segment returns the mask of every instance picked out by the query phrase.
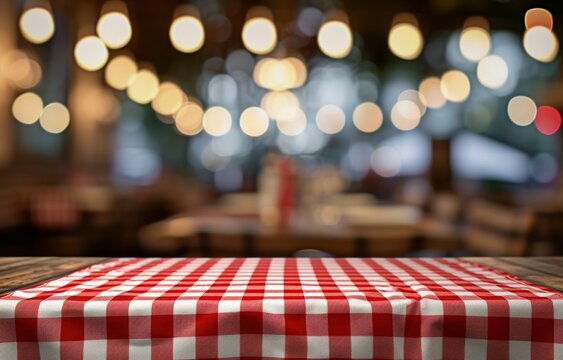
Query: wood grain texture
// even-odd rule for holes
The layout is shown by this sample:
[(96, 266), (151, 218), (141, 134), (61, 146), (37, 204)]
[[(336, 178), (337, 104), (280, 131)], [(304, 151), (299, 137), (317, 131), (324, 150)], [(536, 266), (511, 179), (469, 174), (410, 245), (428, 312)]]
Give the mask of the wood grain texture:
[(82, 268), (104, 261), (107, 258), (89, 258), (67, 257), (22, 257), (18, 258), (0, 258), (0, 293), (11, 291), (18, 288), (21, 288), (46, 281), (50, 279), (60, 277)]
[(563, 292), (563, 257), (503, 257), (499, 258), (481, 257), (474, 257), (472, 258), (465, 258), (466, 260), (500, 270), (517, 276), (530, 282)]

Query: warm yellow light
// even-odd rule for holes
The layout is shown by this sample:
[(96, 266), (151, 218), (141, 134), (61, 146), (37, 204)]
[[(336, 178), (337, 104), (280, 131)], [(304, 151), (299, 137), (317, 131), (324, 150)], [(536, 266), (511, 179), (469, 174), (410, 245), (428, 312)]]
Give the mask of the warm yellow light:
[(55, 26), (53, 18), (50, 12), (43, 8), (36, 8), (27, 9), (22, 15), (19, 22), (20, 29), (22, 34), (25, 39), (33, 43), (39, 44), (48, 41), (53, 35), (55, 30)]
[(369, 102), (365, 102), (358, 105), (355, 109), (353, 113), (353, 122), (357, 129), (363, 132), (368, 133), (374, 132), (378, 130), (382, 125), (383, 121), (383, 114), (379, 106), (373, 103)]
[(231, 129), (232, 123), (232, 119), (231, 115), (228, 110), (224, 108), (219, 106), (209, 108), (204, 114), (203, 119), (203, 129), (209, 134), (213, 136), (220, 136), (224, 135)]
[(446, 99), (442, 93), (440, 86), (440, 79), (437, 77), (428, 77), (421, 82), (419, 86), (419, 92), (421, 96), (421, 99), (426, 106), (430, 108), (436, 109), (441, 107), (446, 104)]
[(465, 101), (468, 97), (470, 93), (470, 82), (467, 76), (463, 72), (456, 70), (452, 70), (447, 72), (442, 76), (440, 84), (440, 88), (442, 93), (447, 100), (454, 102), (461, 102)]
[(477, 69), (477, 76), (480, 83), (489, 88), (494, 89), (499, 88), (505, 84), (508, 78), (508, 67), (504, 59), (500, 57), (495, 55), (491, 55), (484, 58), (479, 62)]
[(515, 96), (508, 102), (507, 112), (511, 121), (517, 125), (522, 126), (526, 126), (531, 124), (534, 120), (536, 116), (537, 110), (536, 104), (531, 98), (524, 96)]
[(171, 82), (164, 82), (160, 84), (157, 94), (152, 101), (152, 106), (155, 111), (160, 114), (167, 116), (176, 113), (187, 100), (186, 96), (179, 86)]
[(133, 77), (130, 82), (127, 92), (130, 99), (137, 103), (142, 104), (146, 104), (150, 102), (158, 93), (159, 87), (159, 81), (156, 75), (151, 71), (146, 69), (142, 69), (137, 72)]
[(110, 60), (105, 70), (105, 79), (108, 85), (118, 90), (124, 90), (128, 87), (130, 82), (135, 75), (138, 69), (137, 65), (133, 59), (125, 55), (121, 55)]
[(205, 39), (205, 31), (201, 22), (197, 17), (191, 16), (182, 16), (175, 19), (171, 25), (169, 32), (169, 36), (173, 46), (178, 50), (185, 53), (191, 53), (197, 51), (203, 46)]
[(296, 109), (292, 116), (288, 118), (284, 121), (277, 121), (277, 126), (279, 131), (284, 134), (288, 136), (296, 136), (300, 134), (305, 130), (307, 123), (307, 119), (305, 113), (300, 109)]
[(336, 134), (340, 132), (344, 128), (345, 124), (345, 115), (342, 109), (336, 105), (325, 105), (318, 110), (315, 120), (318, 128), (323, 132), (327, 134)]
[(73, 111), (73, 118), (78, 119), (81, 121), (107, 123), (116, 119), (120, 111), (120, 103), (111, 90), (105, 87), (100, 86), (96, 81), (83, 80), (75, 84), (71, 91), (69, 98), (69, 106)]
[(392, 53), (401, 59), (410, 60), (417, 58), (423, 49), (423, 38), (419, 29), (412, 24), (406, 23), (402, 23), (393, 26), (389, 33), (388, 42), (389, 47)]
[(291, 64), (295, 72), (296, 76), (295, 82), (292, 84), (291, 88), (296, 88), (300, 87), (306, 82), (308, 74), (306, 65), (305, 64), (302, 60), (296, 57), (291, 57), (284, 59)]
[(421, 95), (418, 91), (412, 89), (408, 89), (400, 93), (400, 94), (397, 101), (407, 100), (413, 103), (419, 108), (420, 116), (421, 118), (426, 112), (427, 107)]
[(526, 29), (530, 29), (536, 26), (542, 26), (552, 30), (553, 24), (553, 17), (551, 13), (547, 10), (542, 8), (532, 8), (527, 11), (525, 15), (525, 23)]
[(175, 114), (174, 118), (176, 127), (180, 133), (185, 135), (192, 136), (200, 133), (203, 128), (203, 120), (204, 112), (202, 108), (197, 103), (190, 102), (181, 107), (179, 111)]
[(245, 47), (253, 53), (260, 55), (269, 53), (274, 49), (277, 43), (277, 31), (274, 24), (270, 19), (263, 17), (255, 17), (247, 21), (243, 27), (242, 34), (242, 40)]
[(240, 127), (243, 132), (248, 135), (253, 137), (257, 137), (262, 135), (268, 130), (269, 124), (269, 120), (268, 116), (264, 110), (258, 107), (249, 107), (243, 111), (240, 117)]
[(20, 95), (15, 99), (12, 108), (12, 113), (15, 119), (24, 124), (33, 124), (38, 120), (41, 113), (43, 109), (43, 102), (41, 98), (36, 94), (31, 92), (27, 92)]
[(418, 106), (414, 102), (407, 100), (399, 100), (393, 107), (391, 113), (391, 119), (394, 126), (400, 130), (404, 131), (408, 131), (413, 129), (417, 127), (420, 122), (421, 116), (420, 110)]
[(29, 89), (37, 85), (41, 79), (42, 75), (42, 71), (40, 65), (35, 61), (29, 58), (22, 52), (17, 51), (8, 55), (9, 59), (6, 60), (7, 62), (3, 68), (3, 73), (13, 86), (23, 89)]
[(95, 71), (101, 69), (107, 62), (109, 54), (104, 42), (99, 38), (95, 36), (87, 36), (78, 41), (74, 49), (74, 54), (77, 64), (83, 69), (89, 71)]
[(479, 61), (489, 53), (491, 46), (490, 34), (484, 29), (480, 27), (470, 27), (463, 30), (460, 36), (460, 43), (459, 41), (460, 50), (463, 56), (470, 61), (475, 62)]
[(525, 50), (532, 58), (541, 62), (550, 62), (554, 60), (559, 50), (559, 45), (556, 35), (549, 29), (542, 26), (535, 26), (525, 32), (523, 41)]
[(104, 42), (109, 49), (118, 49), (123, 47), (128, 44), (131, 39), (132, 33), (131, 25), (127, 16), (120, 12), (109, 12), (100, 17), (97, 24), (97, 34)]
[(264, 95), (261, 101), (261, 106), (267, 113), (270, 118), (280, 121), (284, 121), (294, 116), (300, 108), (300, 101), (294, 93), (287, 91), (270, 91)]
[(42, 110), (39, 121), (42, 128), (46, 131), (50, 133), (56, 134), (60, 133), (65, 130), (68, 126), (70, 122), (70, 115), (68, 110), (64, 104), (54, 102), (48, 105)]
[(261, 59), (256, 65), (254, 69), (253, 76), (256, 84), (264, 88), (279, 91), (302, 86), (307, 78), (307, 70), (305, 65), (300, 59), (293, 57), (281, 59), (281, 60), (270, 58)]
[(332, 58), (336, 58), (337, 59), (347, 57), (351, 50), (353, 43), (353, 36), (350, 28), (345, 22), (332, 20), (325, 23), (320, 27), (317, 38), (318, 45), (321, 51), (326, 55)]

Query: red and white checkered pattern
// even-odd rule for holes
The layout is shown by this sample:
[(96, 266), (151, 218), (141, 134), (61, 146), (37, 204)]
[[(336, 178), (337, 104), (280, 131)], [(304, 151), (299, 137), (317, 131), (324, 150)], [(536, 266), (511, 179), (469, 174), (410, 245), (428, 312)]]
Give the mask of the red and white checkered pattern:
[(268, 358), (319, 359), (323, 358), (382, 359), (563, 359), (563, 294), (528, 283), (513, 276), (457, 259), (332, 259), (280, 258), (150, 259), (119, 259), (96, 265), (55, 280), (0, 296), (0, 359), (119, 359)]

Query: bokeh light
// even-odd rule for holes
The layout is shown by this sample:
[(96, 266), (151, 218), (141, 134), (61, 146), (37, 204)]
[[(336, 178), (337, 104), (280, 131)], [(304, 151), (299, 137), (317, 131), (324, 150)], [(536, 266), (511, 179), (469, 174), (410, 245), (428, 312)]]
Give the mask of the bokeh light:
[(271, 52), (275, 47), (277, 43), (277, 31), (274, 24), (270, 19), (263, 17), (256, 17), (248, 20), (245, 24), (242, 31), (242, 40), (246, 49), (255, 54), (262, 55)]
[(264, 110), (259, 107), (249, 107), (243, 111), (240, 117), (240, 127), (243, 132), (247, 135), (253, 137), (257, 137), (262, 135), (268, 130), (269, 124), (269, 119), (267, 114)]
[(55, 29), (55, 25), (52, 14), (44, 8), (34, 7), (24, 11), (19, 22), (20, 30), (24, 38), (30, 42), (40, 44), (49, 40), (53, 36)]
[(137, 72), (138, 68), (136, 63), (133, 59), (128, 56), (124, 55), (120, 55), (110, 60), (108, 64), (105, 69), (105, 80), (108, 85), (115, 89), (120, 90), (125, 90), (129, 85), (132, 79)]
[(103, 40), (107, 47), (111, 49), (118, 49), (123, 47), (130, 42), (132, 35), (132, 30), (130, 22), (127, 16), (120, 12), (108, 12), (99, 18), (96, 29), (99, 38)]
[(413, 129), (417, 127), (421, 119), (421, 115), (419, 107), (414, 102), (407, 100), (399, 100), (393, 107), (391, 111), (391, 120), (394, 126), (398, 129), (402, 131), (408, 131)]
[(283, 134), (289, 136), (297, 136), (301, 134), (305, 129), (307, 125), (307, 119), (305, 113), (301, 109), (297, 108), (290, 118), (288, 118), (283, 121), (277, 121), (277, 126), (279, 131)]
[(374, 172), (380, 176), (385, 177), (392, 177), (396, 176), (399, 172), (401, 168), (402, 160), (400, 153), (394, 148), (389, 146), (381, 146), (375, 150), (372, 154), (371, 159), (371, 166)]
[(559, 45), (556, 35), (549, 29), (542, 26), (536, 26), (529, 29), (525, 32), (523, 41), (525, 50), (529, 56), (541, 62), (550, 62), (554, 60), (559, 50)]
[(204, 112), (201, 106), (193, 102), (189, 102), (180, 108), (180, 109), (174, 116), (175, 123), (177, 130), (181, 133), (185, 135), (191, 136), (196, 135), (202, 131), (203, 127), (203, 120)]
[(270, 91), (263, 96), (261, 100), (261, 106), (266, 112), (270, 118), (280, 121), (285, 121), (293, 117), (300, 109), (300, 104), (299, 100), (295, 94), (289, 91)]
[(537, 110), (536, 104), (531, 98), (524, 96), (515, 96), (508, 102), (507, 112), (511, 121), (515, 124), (519, 126), (526, 126), (531, 124), (534, 120), (536, 116)]
[(352, 48), (353, 40), (351, 29), (347, 24), (341, 21), (332, 20), (325, 23), (319, 29), (317, 40), (318, 45), (323, 54), (332, 58), (339, 59), (348, 56)]
[(39, 121), (42, 128), (46, 131), (53, 134), (57, 134), (63, 132), (68, 126), (70, 122), (70, 114), (66, 106), (60, 103), (55, 102), (47, 105), (41, 112)]
[(214, 106), (205, 111), (203, 118), (203, 128), (209, 135), (216, 136), (223, 136), (231, 129), (232, 125), (232, 119), (231, 115), (228, 110), (224, 108), (219, 106)]
[(383, 121), (383, 115), (382, 111), (378, 105), (374, 103), (370, 102), (365, 102), (358, 105), (355, 109), (353, 113), (353, 122), (357, 129), (363, 132), (368, 133), (374, 132), (378, 130), (382, 125)]
[(433, 109), (437, 109), (445, 105), (447, 100), (442, 93), (440, 84), (441, 82), (438, 77), (428, 77), (421, 82), (419, 86), (419, 92), (421, 96), (421, 99), (426, 106)]
[(560, 112), (552, 106), (541, 106), (537, 108), (536, 117), (534, 123), (539, 132), (545, 135), (552, 135), (560, 129), (562, 120)]
[(315, 119), (317, 127), (323, 132), (327, 134), (336, 134), (340, 132), (344, 128), (345, 124), (345, 114), (341, 108), (337, 105), (329, 104), (331, 105), (326, 105), (320, 108), (317, 113)]
[(29, 89), (37, 85), (41, 81), (42, 75), (41, 65), (34, 60), (28, 57), (27, 54), (21, 51), (16, 50), (7, 52), (2, 58), (2, 73), (14, 87), (22, 89)]
[(423, 117), (426, 112), (427, 107), (426, 106), (421, 95), (418, 91), (412, 89), (408, 89), (403, 91), (398, 95), (397, 101), (402, 101), (404, 100), (409, 101), (413, 103), (418, 107), (420, 115), (419, 117)]
[(200, 49), (203, 45), (205, 41), (205, 31), (201, 22), (199, 19), (193, 16), (182, 16), (175, 19), (172, 23), (169, 31), (169, 35), (172, 45), (179, 51), (186, 53), (191, 53)]
[(508, 66), (504, 59), (499, 56), (493, 55), (488, 56), (480, 60), (477, 69), (477, 77), (480, 83), (485, 86), (492, 89), (497, 89), (503, 86), (506, 82), (508, 78), (509, 73)]
[(403, 23), (393, 26), (389, 33), (388, 44), (391, 51), (394, 55), (402, 59), (409, 60), (413, 60), (419, 56), (423, 48), (424, 41), (421, 32), (415, 25), (408, 23)]
[(157, 76), (151, 71), (147, 69), (141, 69), (136, 73), (130, 81), (129, 85), (127, 89), (127, 94), (131, 100), (137, 103), (142, 104), (146, 104), (150, 102), (158, 94), (159, 88), (159, 80)]
[(14, 101), (12, 107), (12, 113), (15, 119), (22, 123), (27, 125), (35, 123), (38, 119), (43, 109), (43, 102), (41, 98), (36, 94), (31, 92), (27, 92), (18, 96)]
[(468, 61), (476, 62), (480, 60), (489, 53), (491, 46), (491, 40), (488, 31), (480, 27), (470, 27), (465, 29), (461, 32), (459, 46), (462, 54)]
[(525, 25), (526, 29), (530, 29), (536, 26), (541, 26), (552, 30), (553, 24), (553, 17), (551, 13), (547, 10), (543, 8), (532, 8), (527, 11), (525, 15)]
[(179, 86), (174, 83), (170, 82), (162, 82), (159, 86), (158, 92), (156, 96), (152, 100), (152, 108), (158, 113), (166, 116), (171, 115), (177, 112), (184, 103), (187, 102), (187, 97)]
[(307, 69), (303, 61), (295, 57), (291, 57), (282, 59), (264, 58), (257, 63), (254, 69), (253, 76), (256, 84), (267, 89), (279, 91), (299, 87), (303, 85), (307, 78)]
[(442, 76), (440, 84), (440, 88), (442, 93), (447, 100), (454, 102), (462, 102), (466, 100), (469, 96), (471, 87), (470, 82), (468, 78), (463, 72), (456, 70), (452, 70), (447, 72)]
[(83, 69), (89, 71), (95, 71), (101, 69), (107, 62), (109, 55), (108, 50), (102, 40), (95, 36), (87, 36), (78, 41), (74, 49), (74, 54), (77, 64)]

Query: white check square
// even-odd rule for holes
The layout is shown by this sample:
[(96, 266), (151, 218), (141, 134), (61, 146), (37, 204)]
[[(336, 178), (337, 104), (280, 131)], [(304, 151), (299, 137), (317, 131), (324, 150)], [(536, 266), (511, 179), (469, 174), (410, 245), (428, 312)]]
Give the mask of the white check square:
[(329, 358), (329, 340), (328, 336), (307, 336), (307, 358)]
[(351, 336), (351, 354), (353, 359), (368, 359), (373, 358), (373, 337), (369, 336)]
[(235, 358), (240, 357), (240, 335), (222, 335), (218, 337), (218, 354), (219, 358)]
[(263, 335), (262, 340), (262, 357), (285, 358), (285, 336), (281, 335)]

